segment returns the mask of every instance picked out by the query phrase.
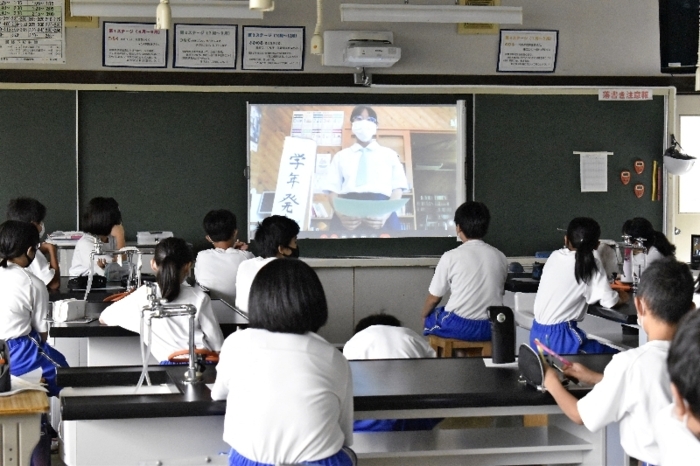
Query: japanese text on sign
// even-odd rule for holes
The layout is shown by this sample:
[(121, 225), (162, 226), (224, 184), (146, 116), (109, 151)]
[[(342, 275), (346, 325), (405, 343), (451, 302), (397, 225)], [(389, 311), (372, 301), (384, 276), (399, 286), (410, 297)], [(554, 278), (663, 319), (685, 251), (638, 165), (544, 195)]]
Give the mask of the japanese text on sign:
[(0, 0), (0, 63), (65, 63), (65, 38), (63, 1), (45, 0)]
[(167, 67), (167, 30), (156, 30), (153, 24), (133, 23), (115, 23), (103, 22), (103, 31), (104, 66), (123, 67)]
[(278, 175), (275, 198), (272, 211), (272, 215), (284, 215), (296, 221), (303, 229), (307, 227), (310, 208), (311, 189), (313, 174), (315, 169), (316, 143), (309, 139), (285, 137)]
[(236, 61), (236, 46), (237, 27), (233, 25), (198, 25), (176, 24), (175, 28), (174, 51), (174, 67), (201, 68), (235, 69)]
[(256, 27), (243, 27), (243, 69), (256, 70), (303, 70), (304, 42), (304, 27), (282, 27), (278, 28)]
[(653, 96), (653, 91), (650, 89), (599, 89), (599, 101), (620, 101), (643, 100), (652, 100)]
[(498, 64), (498, 72), (554, 72), (556, 62), (558, 35), (558, 31), (535, 31), (501, 30)]

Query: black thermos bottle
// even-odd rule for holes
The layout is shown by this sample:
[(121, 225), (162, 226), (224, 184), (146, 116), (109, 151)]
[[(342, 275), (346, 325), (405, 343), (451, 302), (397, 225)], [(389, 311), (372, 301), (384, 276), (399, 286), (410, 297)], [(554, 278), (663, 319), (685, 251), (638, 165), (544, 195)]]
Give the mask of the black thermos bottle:
[(490, 306), (487, 310), (491, 324), (492, 336), (492, 357), (493, 363), (498, 364), (509, 363), (515, 361), (515, 324), (513, 311), (509, 307), (503, 306)]

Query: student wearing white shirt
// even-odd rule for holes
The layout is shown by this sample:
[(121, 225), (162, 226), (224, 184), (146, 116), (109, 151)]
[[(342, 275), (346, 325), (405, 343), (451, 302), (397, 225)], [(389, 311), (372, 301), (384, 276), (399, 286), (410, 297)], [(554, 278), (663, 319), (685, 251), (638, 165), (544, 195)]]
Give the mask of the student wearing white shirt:
[(647, 251), (635, 253), (632, 258), (632, 273), (635, 274), (643, 273), (646, 268), (654, 262), (664, 257), (674, 257), (676, 248), (673, 244), (671, 244), (663, 233), (655, 230), (649, 220), (639, 217), (627, 220), (623, 225), (622, 230), (623, 235), (629, 235), (634, 243), (636, 238), (644, 238), (643, 244)]
[(253, 254), (247, 251), (248, 245), (236, 239), (238, 234), (236, 216), (228, 210), (212, 210), (205, 215), (203, 222), (203, 226), (206, 233), (206, 238), (215, 248), (199, 251), (195, 265), (195, 277), (198, 283), (209, 290), (211, 298), (220, 298), (232, 305), (235, 304), (236, 294), (236, 277), (240, 265), (243, 261), (254, 258)]
[(614, 355), (602, 374), (592, 371), (577, 363), (563, 369), (566, 375), (595, 386), (586, 396), (578, 400), (562, 386), (557, 371), (547, 368), (544, 385), (567, 416), (576, 423), (585, 425), (590, 431), (596, 431), (613, 422), (620, 422), (620, 439), (623, 449), (629, 456), (651, 465), (658, 465), (660, 461), (659, 448), (652, 429), (653, 420), (657, 413), (671, 402), (671, 390), (667, 368), (667, 359), (670, 344), (682, 317), (692, 311), (693, 278), (687, 265), (676, 261), (672, 258), (666, 258), (653, 263), (642, 276), (635, 299), (639, 323), (650, 338), (643, 346)]
[(589, 353), (612, 353), (616, 350), (587, 337), (586, 333), (578, 328), (577, 323), (584, 319), (588, 305), (599, 301), (603, 306), (612, 307), (627, 301), (627, 295), (623, 291), (619, 294), (610, 287), (605, 270), (595, 251), (599, 244), (600, 228), (597, 222), (591, 218), (579, 217), (570, 221), (565, 238), (565, 247), (551, 254), (544, 266), (534, 305), (534, 318), (530, 335), (530, 344), (535, 349), (534, 340), (538, 339), (557, 353), (564, 354)]
[[(177, 238), (166, 238), (156, 245), (151, 267), (155, 269), (159, 295), (170, 304), (193, 304), (197, 310), (195, 317), (195, 346), (200, 349), (218, 352), (223, 344), (223, 335), (213, 312), (210, 299), (204, 291), (197, 287), (192, 287), (183, 282), (189, 274), (192, 263), (192, 252), (184, 240)], [(152, 329), (152, 341), (146, 341), (154, 358), (162, 364), (167, 364), (172, 353), (187, 349), (189, 345), (189, 316), (179, 316), (168, 318), (153, 319), (151, 323)], [(150, 305), (148, 294), (148, 286), (144, 285), (134, 292), (106, 308), (100, 316), (100, 322), (109, 325), (119, 326), (140, 334), (140, 321), (142, 307)]]
[[(422, 312), (424, 320), (424, 335), (432, 334), (443, 337), (471, 341), (489, 341), (491, 337), (491, 328), (487, 313), (488, 306), (502, 306), (508, 266), (506, 257), (502, 252), (484, 242), (482, 238), (486, 235), (490, 221), (489, 209), (482, 203), (476, 202), (466, 202), (456, 210), (454, 220), (458, 237), (464, 244), (443, 254), (436, 268)], [(445, 306), (436, 307), (449, 290), (451, 294)]]
[(9, 220), (0, 225), (0, 339), (5, 340), (9, 348), (10, 370), (12, 375), (19, 376), (40, 368), (49, 390), (49, 395), (56, 396), (61, 389), (56, 384), (56, 367), (69, 367), (64, 356), (46, 343), (48, 328), (46, 320), (48, 308), (48, 292), (45, 285), (27, 269), (35, 257), (39, 236), (35, 227), (27, 222)]
[[(427, 340), (412, 330), (402, 326), (400, 321), (396, 317), (386, 314), (373, 314), (362, 319), (356, 324), (354, 336), (344, 345), (343, 354), (348, 360), (436, 358), (436, 352), (428, 345)], [(409, 431), (410, 430), (431, 430), (443, 419), (364, 419), (354, 421), (353, 428), (355, 432)]]
[(660, 411), (656, 416), (654, 424), (655, 438), (660, 450), (659, 466), (684, 466), (700, 460), (700, 311), (691, 311), (679, 322), (677, 332), (672, 341), (667, 360), (673, 403)]
[[(90, 255), (96, 242), (104, 243), (103, 250), (117, 250), (122, 248), (126, 245), (121, 213), (117, 201), (113, 198), (96, 197), (90, 200), (88, 207), (83, 216), (83, 223), (82, 228), (85, 234), (76, 244), (69, 273), (72, 276), (87, 275), (92, 268), (93, 273), (101, 275), (108, 275), (108, 269), (116, 269), (117, 256), (95, 256), (91, 265)], [(115, 275), (120, 275), (117, 270)]]
[[(409, 188), (404, 168), (396, 152), (378, 144), (375, 138), (378, 124), (377, 113), (370, 106), (356, 106), (351, 113), (350, 120), (356, 141), (351, 147), (344, 149), (335, 154), (330, 165), (322, 187), (329, 195), (332, 203), (338, 197), (363, 200), (374, 200), (401, 199), (403, 192)], [(353, 231), (366, 230), (371, 231), (384, 230), (397, 230), (401, 228), (397, 213), (393, 212), (379, 217), (354, 217), (343, 215), (336, 211), (333, 220), (337, 227)]]
[[(47, 242), (41, 242), (40, 247), (36, 252), (36, 256), (28, 268), (28, 270), (44, 282), (49, 289), (57, 289), (60, 285), (60, 273), (57, 249), (55, 245)], [(32, 223), (36, 227), (39, 232), (40, 242), (45, 233), (44, 219), (46, 215), (46, 207), (36, 199), (23, 197), (10, 200), (7, 207), (7, 220), (14, 220)]]
[(300, 261), (275, 260), (264, 266), (255, 277), (250, 294), (250, 327), (232, 334), (225, 340), (217, 367), (217, 378), (211, 392), (214, 400), (226, 400), (223, 438), (231, 447), (228, 465), (263, 466), (283, 464), (309, 464), (327, 466), (350, 466), (357, 463), (354, 454), (348, 447), (352, 444), (353, 388), (349, 364), (341, 353), (316, 333), (326, 322), (328, 316), (326, 299), (319, 278), (308, 265)]
[(300, 230), (299, 225), (293, 220), (284, 216), (274, 215), (264, 219), (257, 228), (254, 239), (255, 248), (260, 256), (242, 262), (239, 267), (236, 278), (236, 293), (235, 307), (247, 313), (249, 295), (252, 283), (259, 270), (267, 264), (277, 258), (299, 258), (299, 249), (297, 245), (297, 236)]

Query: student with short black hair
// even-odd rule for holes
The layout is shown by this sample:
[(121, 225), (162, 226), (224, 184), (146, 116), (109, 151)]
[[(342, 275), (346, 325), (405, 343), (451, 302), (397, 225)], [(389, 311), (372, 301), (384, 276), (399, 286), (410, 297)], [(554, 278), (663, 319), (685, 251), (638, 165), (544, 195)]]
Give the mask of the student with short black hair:
[(94, 257), (94, 263), (91, 264), (90, 255), (96, 242), (104, 243), (103, 247), (107, 250), (117, 250), (122, 248), (126, 245), (121, 213), (118, 202), (113, 198), (97, 197), (90, 200), (87, 209), (83, 215), (82, 224), (83, 236), (76, 244), (71, 265), (69, 272), (71, 276), (87, 275), (92, 267), (93, 273), (104, 275), (107, 264), (116, 261), (116, 256), (110, 256)]
[(692, 458), (700, 459), (700, 311), (691, 311), (681, 319), (669, 350), (667, 359), (668, 371), (670, 377), (673, 402), (658, 413), (655, 418), (654, 426), (655, 438), (660, 450), (660, 466), (686, 466)]
[(692, 300), (694, 286), (692, 276), (687, 265), (672, 258), (663, 258), (650, 265), (642, 276), (635, 299), (638, 322), (648, 336), (648, 342), (641, 346), (615, 355), (605, 369), (603, 374), (595, 372), (578, 363), (564, 369), (565, 374), (587, 384), (595, 384), (594, 388), (584, 397), (578, 400), (564, 388), (555, 370), (547, 367), (544, 384), (564, 413), (574, 422), (585, 425), (590, 431), (596, 431), (614, 422), (620, 422), (620, 442), (627, 455), (651, 465), (666, 464), (660, 461), (659, 449), (652, 428), (653, 417), (671, 402), (671, 391), (666, 362), (672, 340), (681, 320), (694, 306)]
[[(490, 223), (490, 213), (485, 204), (478, 202), (465, 202), (456, 210), (454, 219), (457, 236), (464, 244), (443, 254), (436, 268), (422, 312), (424, 323), (424, 335), (432, 335), (469, 341), (489, 341), (491, 337), (491, 328), (487, 313), (488, 306), (502, 306), (508, 265), (505, 255), (497, 249), (483, 241)], [(450, 291), (450, 297), (445, 306), (437, 307), (443, 296)]]
[(0, 225), (0, 339), (5, 340), (9, 348), (10, 371), (13, 376), (20, 376), (40, 368), (49, 390), (49, 395), (56, 396), (61, 388), (56, 385), (56, 367), (69, 367), (64, 356), (46, 343), (48, 328), (46, 320), (49, 300), (47, 289), (43, 282), (29, 271), (28, 266), (34, 261), (39, 241), (39, 235), (35, 226), (28, 222), (9, 220)]
[(611, 288), (604, 268), (595, 249), (599, 246), (600, 226), (594, 219), (585, 217), (576, 217), (569, 223), (564, 240), (565, 246), (551, 254), (544, 265), (534, 305), (534, 319), (530, 334), (530, 344), (535, 349), (534, 339), (538, 339), (557, 353), (564, 354), (589, 353), (614, 353), (616, 350), (593, 339), (589, 339), (584, 331), (578, 328), (578, 323), (584, 319), (589, 304), (600, 302), (603, 306), (612, 307), (627, 301), (627, 294), (623, 292), (618, 293)]
[[(190, 272), (193, 256), (190, 246), (181, 238), (165, 238), (157, 244), (151, 266), (156, 273), (158, 295), (169, 304), (193, 304), (197, 310), (195, 317), (195, 344), (197, 348), (216, 352), (220, 350), (223, 343), (223, 333), (214, 315), (209, 296), (198, 286), (190, 286), (184, 281)], [(159, 363), (166, 364), (173, 353), (189, 348), (189, 316), (152, 319), (152, 341), (147, 342), (151, 353)], [(107, 325), (119, 326), (136, 333), (140, 333), (141, 312), (142, 308), (151, 304), (148, 298), (149, 289), (148, 285), (143, 285), (131, 294), (107, 307), (100, 316), (100, 321)]]
[(247, 251), (249, 245), (238, 240), (238, 233), (236, 217), (230, 210), (221, 209), (208, 212), (204, 218), (203, 225), (206, 234), (206, 238), (215, 248), (200, 251), (195, 262), (195, 277), (198, 283), (210, 291), (210, 297), (222, 299), (231, 305), (235, 305), (236, 293), (236, 278), (239, 267), (242, 262), (253, 258), (253, 254)]
[(402, 326), (400, 321), (393, 315), (381, 313), (370, 315), (360, 320), (356, 325), (353, 337), (344, 344), (343, 353), (348, 360), (361, 359), (393, 359), (416, 358), (431, 358), (436, 357), (436, 353), (428, 344), (425, 338), (408, 328)]
[(353, 452), (347, 447), (352, 444), (353, 390), (349, 364), (339, 351), (316, 333), (326, 322), (328, 315), (326, 298), (318, 276), (308, 265), (300, 261), (277, 260), (269, 263), (260, 269), (252, 283), (249, 308), (250, 328), (233, 333), (225, 340), (217, 367), (217, 378), (211, 393), (214, 400), (227, 400), (223, 438), (231, 446), (229, 466), (267, 466), (275, 464), (310, 464), (326, 466), (350, 466), (356, 463)]
[(297, 236), (300, 230), (299, 225), (293, 220), (285, 216), (274, 215), (264, 219), (258, 226), (254, 238), (256, 250), (260, 256), (240, 263), (236, 278), (236, 293), (235, 306), (246, 313), (249, 307), (248, 301), (251, 285), (257, 273), (263, 266), (277, 258), (299, 258), (299, 249), (297, 245)]
[(635, 274), (643, 273), (648, 266), (654, 262), (664, 257), (674, 257), (676, 248), (666, 237), (662, 232), (656, 231), (650, 221), (645, 218), (639, 217), (635, 217), (624, 222), (622, 229), (622, 233), (631, 237), (632, 243), (637, 238), (644, 238), (643, 244), (647, 252), (637, 251), (632, 255), (632, 273)]
[[(34, 259), (28, 269), (32, 273), (44, 282), (49, 289), (57, 289), (60, 285), (60, 271), (57, 250), (55, 245), (45, 241), (42, 241)], [(7, 207), (7, 220), (12, 220), (28, 222), (34, 225), (38, 229), (40, 242), (43, 239), (45, 232), (44, 220), (46, 216), (46, 207), (36, 199), (25, 197), (18, 197), (10, 200)]]

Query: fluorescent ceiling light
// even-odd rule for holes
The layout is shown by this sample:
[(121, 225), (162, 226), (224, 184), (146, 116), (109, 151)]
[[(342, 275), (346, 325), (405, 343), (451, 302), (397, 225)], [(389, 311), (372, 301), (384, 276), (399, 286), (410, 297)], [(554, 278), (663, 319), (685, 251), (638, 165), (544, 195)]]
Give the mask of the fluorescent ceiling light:
[[(221, 0), (170, 0), (170, 4), (173, 18), (228, 18), (263, 19), (263, 12), (249, 9), (249, 1)], [(148, 18), (153, 17), (154, 9), (158, 4), (152, 0), (71, 0), (71, 13), (75, 16), (87, 16), (131, 18)]]
[(446, 5), (381, 4), (380, 4), (340, 4), (341, 21), (348, 22), (396, 22), (419, 23), (479, 23), (522, 24), (522, 7), (478, 6)]

